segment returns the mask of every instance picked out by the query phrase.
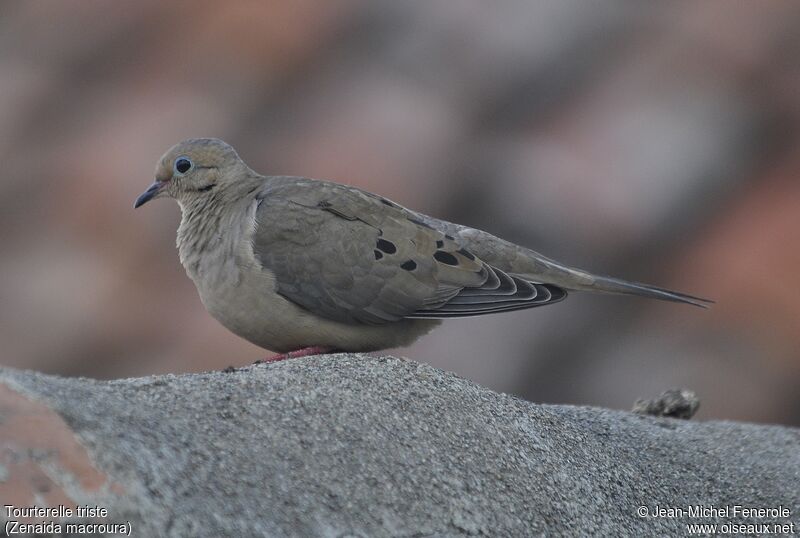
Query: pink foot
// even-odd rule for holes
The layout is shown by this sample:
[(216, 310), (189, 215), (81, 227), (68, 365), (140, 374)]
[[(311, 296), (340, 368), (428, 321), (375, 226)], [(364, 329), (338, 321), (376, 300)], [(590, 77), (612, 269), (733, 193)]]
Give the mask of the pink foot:
[(316, 346), (308, 346), (310, 347), (305, 347), (289, 352), (268, 357), (260, 362), (267, 363), (278, 362), (283, 360), (308, 356), (329, 353), (334, 350), (331, 348)]

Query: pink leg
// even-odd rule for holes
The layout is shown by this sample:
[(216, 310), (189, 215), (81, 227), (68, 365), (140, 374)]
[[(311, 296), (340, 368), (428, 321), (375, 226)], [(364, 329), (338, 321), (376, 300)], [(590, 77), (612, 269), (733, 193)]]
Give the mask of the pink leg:
[(321, 354), (326, 354), (335, 351), (331, 348), (316, 346), (308, 346), (310, 347), (305, 347), (289, 352), (268, 357), (260, 362), (267, 363), (278, 362), (283, 360)]

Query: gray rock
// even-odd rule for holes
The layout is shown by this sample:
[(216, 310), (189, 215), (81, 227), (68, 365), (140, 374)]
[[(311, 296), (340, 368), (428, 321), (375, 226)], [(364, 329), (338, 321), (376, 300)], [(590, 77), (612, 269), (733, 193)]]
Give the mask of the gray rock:
[[(800, 532), (800, 431), (790, 428), (723, 422), (698, 423), (587, 407), (539, 405), (493, 392), (448, 373), (407, 360), (344, 354), (257, 365), (236, 371), (109, 381), (61, 378), (6, 369), (0, 371), (0, 385), (58, 412), (86, 449), (95, 467), (108, 477), (108, 484), (90, 491), (73, 476), (50, 464), (49, 473), (72, 500), (108, 507), (108, 522), (130, 521), (134, 536), (538, 536), (614, 536), (687, 535), (686, 523), (792, 524)], [(743, 517), (735, 513), (704, 517), (654, 515), (658, 507), (687, 509), (691, 506), (786, 508), (790, 514)], [(647, 507), (649, 518), (638, 515), (639, 506)], [(0, 406), (0, 423), (8, 409)]]

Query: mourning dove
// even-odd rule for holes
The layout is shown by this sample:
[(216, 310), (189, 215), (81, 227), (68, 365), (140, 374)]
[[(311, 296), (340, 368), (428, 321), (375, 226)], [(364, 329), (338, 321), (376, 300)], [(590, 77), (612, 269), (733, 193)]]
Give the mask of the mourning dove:
[(262, 176), (246, 166), (231, 146), (218, 139), (187, 139), (169, 149), (156, 165), (155, 182), (134, 202), (137, 208), (150, 200), (166, 196), (176, 199), (183, 212), (176, 239), (181, 261), (209, 313), (232, 332), (261, 347), (282, 353), (278, 358), (334, 351), (371, 351), (408, 345), (446, 319), (520, 310), (560, 302), (572, 290), (626, 294), (702, 306), (712, 301), (644, 284), (596, 275), (555, 261), (483, 231), (429, 217), (364, 190), (331, 182), (291, 176)]

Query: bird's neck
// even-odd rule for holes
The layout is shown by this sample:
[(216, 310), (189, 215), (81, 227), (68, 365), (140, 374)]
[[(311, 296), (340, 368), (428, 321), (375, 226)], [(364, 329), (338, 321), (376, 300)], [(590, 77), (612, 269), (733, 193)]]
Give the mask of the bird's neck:
[(212, 192), (201, 196), (194, 196), (179, 200), (182, 212), (182, 217), (177, 236), (177, 245), (181, 261), (189, 276), (199, 285), (201, 281), (213, 285), (239, 277), (235, 262), (236, 249), (244, 232), (245, 216), (248, 204), (246, 199), (231, 200), (220, 194)]

